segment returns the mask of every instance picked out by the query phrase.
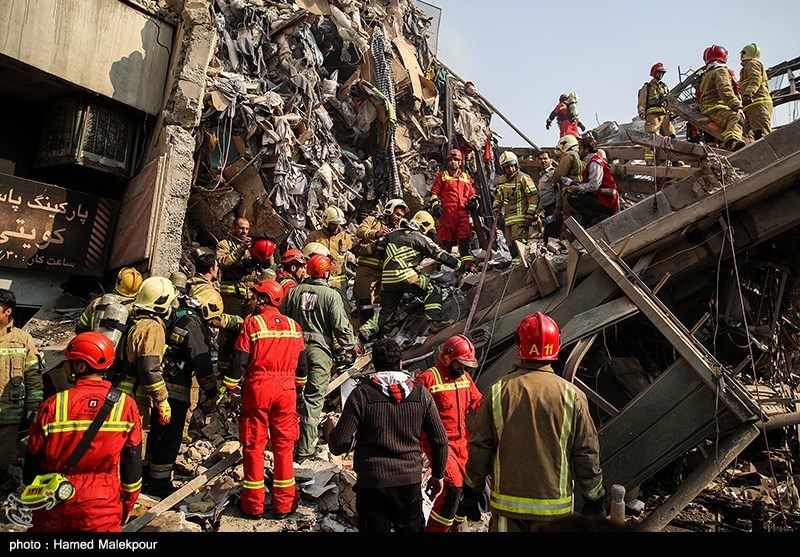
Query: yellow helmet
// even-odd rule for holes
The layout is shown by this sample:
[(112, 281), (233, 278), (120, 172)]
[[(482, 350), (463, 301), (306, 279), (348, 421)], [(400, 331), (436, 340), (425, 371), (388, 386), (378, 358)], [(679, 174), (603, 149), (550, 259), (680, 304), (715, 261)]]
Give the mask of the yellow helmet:
[(304, 256), (308, 258), (312, 255), (317, 253), (325, 255), (330, 257), (330, 251), (327, 247), (322, 244), (318, 242), (310, 242), (304, 246), (302, 251)]
[(510, 164), (515, 164), (513, 165), (519, 166), (518, 157), (514, 152), (510, 151), (506, 151), (501, 154), (499, 161), (501, 168), (502, 168)]
[(323, 211), (322, 219), (323, 225), (327, 227), (331, 224), (336, 224), (343, 225), (347, 222), (343, 211), (338, 207), (334, 206), (330, 206)]
[(135, 308), (151, 312), (163, 316), (168, 316), (172, 308), (178, 306), (178, 292), (175, 286), (165, 277), (154, 276), (148, 278), (143, 281), (136, 295), (133, 305)]
[(169, 279), (172, 284), (180, 291), (185, 292), (187, 284), (188, 278), (183, 272), (179, 271), (175, 271), (170, 274)]
[(563, 153), (574, 147), (578, 145), (578, 141), (576, 137), (570, 134), (566, 134), (558, 140), (557, 145), (561, 152)]
[(420, 210), (415, 213), (411, 220), (411, 222), (415, 224), (423, 234), (428, 235), (435, 227), (435, 223), (434, 219), (431, 214), (424, 210)]
[(119, 271), (115, 283), (114, 291), (119, 294), (130, 298), (136, 296), (137, 292), (142, 284), (143, 278), (141, 274), (137, 269), (130, 267), (125, 267)]
[(756, 43), (751, 43), (742, 48), (741, 54), (741, 60), (743, 61), (760, 58), (760, 51)]
[(207, 321), (222, 315), (224, 307), (222, 297), (213, 287), (199, 289), (193, 296), (200, 302), (200, 312), (203, 317)]

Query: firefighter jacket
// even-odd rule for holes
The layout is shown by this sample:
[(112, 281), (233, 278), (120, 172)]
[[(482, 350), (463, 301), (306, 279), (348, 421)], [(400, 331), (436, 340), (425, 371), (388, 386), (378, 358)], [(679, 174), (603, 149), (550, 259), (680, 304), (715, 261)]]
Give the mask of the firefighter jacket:
[(721, 64), (716, 63), (712, 63), (708, 70), (703, 75), (699, 89), (700, 93), (699, 104), (701, 112), (705, 114), (720, 109), (726, 109), (735, 112), (743, 107), (741, 100), (734, 91), (733, 80), (727, 67)]
[(740, 89), (742, 98), (747, 108), (761, 104), (765, 104), (772, 105), (772, 98), (769, 91), (768, 77), (762, 63), (757, 59), (750, 59), (743, 62), (742, 69), (740, 73)]
[[(208, 288), (212, 288), (220, 293), (220, 285), (218, 281), (211, 281), (199, 275), (195, 275), (187, 281), (188, 295), (194, 297), (200, 292)], [(220, 327), (227, 330), (238, 330), (243, 320), (239, 315), (224, 313), (220, 316)]]
[[(245, 319), (234, 349), (250, 356), (245, 360), (234, 359), (234, 365), (230, 366), (223, 380), (226, 387), (233, 388), (238, 384), (246, 370), (248, 376), (255, 374), (264, 375), (279, 381), (291, 382), (291, 395), (295, 395), (294, 387), (300, 354), (305, 348), (302, 329), (299, 323), (283, 314), (274, 306), (268, 306), (259, 314)], [(334, 296), (339, 296), (329, 288)]]
[(168, 328), (166, 336), (166, 349), (163, 361), (163, 375), (170, 399), (191, 404), (192, 374), (196, 375), (199, 386), (206, 394), (208, 398), (214, 398), (217, 390), (214, 365), (212, 359), (212, 344), (211, 333), (205, 321), (194, 309), (182, 307), (176, 310)]
[(141, 457), (142, 430), (141, 419), (134, 400), (123, 394), (114, 405), (93, 440), (73, 470), (64, 470), (66, 462), (84, 435), (103, 404), (112, 384), (107, 381), (78, 378), (74, 387), (56, 394), (45, 401), (31, 426), (26, 455), (23, 482), (29, 484), (37, 474), (53, 472), (63, 473), (75, 488), (75, 495), (48, 511), (44, 509), (33, 512), (33, 531), (120, 531), (121, 518), (130, 514), (140, 493), (142, 482)]
[(358, 268), (364, 266), (378, 269), (382, 269), (382, 261), (376, 253), (374, 247), (379, 238), (376, 238), (376, 234), (385, 228), (390, 231), (398, 229), (393, 225), (383, 216), (367, 216), (358, 227), (356, 231), (356, 237), (359, 241), (355, 248), (355, 253), (358, 257)]
[[(98, 296), (91, 300), (81, 315), (78, 323), (76, 327), (76, 334), (82, 332), (97, 330), (98, 324), (94, 322), (96, 310), (102, 296)], [(117, 298), (120, 304), (126, 307), (130, 313), (132, 310), (132, 305), (136, 297), (130, 297), (124, 296), (114, 291), (113, 293)]]
[(619, 211), (618, 190), (616, 182), (606, 160), (602, 156), (597, 153), (592, 153), (586, 157), (584, 170), (581, 184), (576, 184), (579, 192), (592, 193), (601, 205), (615, 211)]
[(331, 273), (330, 280), (342, 284), (347, 281), (347, 277), (343, 275), (343, 271), (346, 260), (346, 255), (353, 247), (353, 240), (351, 234), (345, 230), (344, 226), (340, 226), (338, 234), (333, 234), (326, 228), (314, 231), (308, 234), (304, 246), (312, 242), (317, 242), (328, 248), (330, 252), (333, 265), (333, 270)]
[(418, 231), (407, 228), (401, 228), (381, 238), (377, 246), (378, 253), (383, 253), (383, 269), (381, 281), (384, 285), (415, 281), (420, 273), (417, 269), (425, 257), (430, 257), (456, 270), (460, 270), (464, 264), (458, 259), (443, 250), (429, 238)]
[[(447, 435), (449, 448), (447, 476), (452, 476), (450, 461), (455, 461), (458, 482), (460, 486), (467, 460), (467, 454), (468, 432), (466, 424), (466, 414), (477, 412), (481, 399), (481, 395), (468, 372), (458, 377), (453, 376), (448, 368), (438, 363), (415, 377), (415, 382), (423, 386), (432, 394)], [(430, 447), (426, 436), (423, 436), (422, 445), (426, 455), (430, 455)]]
[(561, 188), (562, 195), (556, 200), (556, 207), (560, 209), (563, 204), (563, 198), (569, 190), (569, 188), (561, 187), (561, 178), (567, 177), (577, 182), (581, 181), (584, 170), (584, 163), (581, 159), (577, 147), (574, 147), (563, 153), (555, 170), (551, 176), (550, 181), (554, 183), (558, 183)]
[(438, 173), (434, 181), (431, 191), (431, 200), (437, 199), (441, 202), (444, 213), (453, 212), (461, 212), (468, 216), (468, 211), (465, 206), (471, 198), (476, 196), (472, 178), (467, 172), (461, 170), (458, 175), (451, 175), (449, 169)]
[(301, 328), (306, 344), (313, 345), (323, 349), (329, 355), (333, 356), (333, 344), (334, 338), (341, 349), (348, 353), (354, 350), (356, 342), (341, 295), (325, 283), (324, 279), (317, 279), (308, 277), (300, 284), (291, 290), (287, 298), (284, 302), (285, 313), (297, 321)]
[(139, 403), (147, 404), (151, 398), (156, 403), (166, 400), (168, 396), (166, 385), (162, 373), (162, 359), (166, 349), (166, 326), (163, 320), (153, 314), (135, 314), (133, 324), (127, 332), (125, 350), (125, 360), (127, 364), (126, 376), (118, 385), (119, 389), (129, 395), (134, 396)]
[[(262, 267), (252, 258), (251, 254), (242, 241), (230, 235), (229, 238), (221, 240), (216, 246), (216, 256), (219, 263), (221, 280), (219, 291), (224, 296), (234, 296), (242, 300), (248, 299), (251, 295), (250, 289), (257, 280)], [(274, 263), (274, 257), (271, 257), (266, 267), (272, 267)]]
[(0, 384), (2, 388), (0, 396), (0, 424), (17, 424), (22, 422), (25, 412), (36, 411), (43, 398), (43, 384), (40, 357), (33, 339), (29, 333), (14, 326), (11, 320), (8, 325), (0, 333)]
[(598, 500), (604, 493), (598, 435), (588, 408), (586, 396), (573, 385), (554, 373), (551, 367), (543, 362), (525, 362), (511, 373), (493, 384), (483, 398), (469, 439), (469, 458), (466, 469), (466, 485), (475, 490), (482, 490), (487, 475), (492, 477), (490, 507), (493, 514), (531, 521), (554, 519), (571, 513), (573, 509), (572, 481), (587, 500)]
[(667, 97), (669, 93), (669, 89), (663, 81), (652, 79), (642, 86), (638, 94), (638, 102), (637, 109), (639, 114), (665, 114), (667, 105)]
[(510, 177), (503, 175), (499, 177), (494, 196), (493, 209), (503, 210), (505, 225), (524, 225), (527, 216), (531, 217), (535, 216), (539, 200), (538, 191), (532, 178), (521, 171), (517, 171)]

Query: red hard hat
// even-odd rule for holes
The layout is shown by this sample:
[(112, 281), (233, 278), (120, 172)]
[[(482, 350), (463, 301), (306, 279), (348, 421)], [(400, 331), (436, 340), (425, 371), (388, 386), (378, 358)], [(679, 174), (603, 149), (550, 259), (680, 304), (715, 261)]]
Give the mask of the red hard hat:
[(84, 332), (79, 334), (70, 341), (63, 353), (67, 360), (74, 361), (83, 361), (90, 367), (95, 370), (101, 371), (106, 369), (112, 365), (114, 361), (115, 348), (111, 340), (101, 333), (94, 331)]
[(519, 358), (523, 360), (557, 360), (560, 348), (560, 329), (553, 319), (540, 312), (535, 313), (523, 319), (518, 327), (516, 336)]
[(568, 94), (565, 93), (560, 95), (560, 101), (563, 101), (568, 100), (569, 97)]
[(463, 157), (462, 152), (458, 149), (453, 149), (449, 151), (447, 158), (448, 160), (452, 159), (456, 159), (463, 162)]
[(263, 263), (269, 260), (274, 255), (276, 244), (274, 238), (266, 236), (267, 237), (259, 237), (254, 239), (251, 246), (250, 251), (253, 257), (258, 261)]
[(656, 72), (660, 71), (665, 72), (667, 71), (664, 67), (663, 63), (659, 62), (658, 62), (652, 66), (650, 71), (650, 75), (651, 77), (655, 77)]
[(458, 361), (467, 367), (474, 368), (478, 368), (478, 363), (474, 346), (470, 340), (463, 335), (455, 335), (446, 341), (440, 348), (438, 355), (438, 359), (444, 366), (449, 367), (453, 361)]
[(297, 263), (304, 266), (306, 262), (306, 258), (300, 250), (296, 249), (289, 249), (282, 254), (281, 259), (281, 265), (287, 265), (291, 263)]
[(712, 61), (719, 61), (727, 64), (728, 57), (728, 53), (724, 47), (717, 45), (713, 45), (705, 50), (703, 54), (703, 59), (705, 63)]
[(332, 270), (332, 265), (330, 257), (320, 254), (316, 254), (311, 256), (311, 257), (306, 264), (306, 271), (309, 276), (313, 278), (320, 278), (324, 277), (325, 273)]
[(283, 287), (279, 283), (274, 280), (268, 279), (264, 279), (254, 284), (253, 289), (255, 292), (267, 295), (272, 305), (276, 307), (280, 306), (285, 294)]

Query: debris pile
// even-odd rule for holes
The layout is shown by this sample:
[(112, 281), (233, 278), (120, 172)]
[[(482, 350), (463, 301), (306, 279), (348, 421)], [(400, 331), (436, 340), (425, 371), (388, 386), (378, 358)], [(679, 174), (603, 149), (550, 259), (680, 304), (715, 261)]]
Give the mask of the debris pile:
[[(195, 178), (190, 201), (191, 240), (208, 245), (225, 236), (235, 215), (248, 217), (254, 234), (269, 234), (298, 248), (309, 231), (320, 227), (322, 210), (334, 203), (356, 222), (389, 198), (404, 197), (412, 211), (421, 207), (442, 161), (442, 153), (453, 136), (480, 153), (492, 136), (489, 124), (492, 114), (479, 98), (464, 91), (462, 86), (451, 87), (453, 128), (448, 134), (442, 99), (448, 85), (447, 74), (430, 52), (427, 40), (429, 17), (410, 0), (302, 0), (277, 2), (220, 0), (215, 26), (219, 36), (218, 48), (208, 70), (205, 106), (197, 138)], [(473, 153), (467, 164), (478, 165)]]

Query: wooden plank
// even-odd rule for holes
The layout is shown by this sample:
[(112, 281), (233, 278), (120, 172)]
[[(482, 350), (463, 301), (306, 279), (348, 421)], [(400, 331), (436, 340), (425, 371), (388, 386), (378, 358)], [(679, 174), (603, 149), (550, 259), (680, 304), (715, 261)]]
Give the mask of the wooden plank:
[(682, 155), (688, 155), (703, 158), (707, 157), (707, 152), (704, 146), (686, 141), (671, 138), (651, 133), (645, 133), (630, 129), (627, 129), (626, 134), (633, 143), (647, 147), (655, 147), (656, 150), (667, 151)]
[(367, 366), (371, 361), (371, 354), (365, 354), (357, 357), (353, 366), (330, 381), (327, 389), (325, 395), (326, 396), (330, 395), (334, 390), (342, 385), (348, 379), (359, 374), (363, 368)]
[(162, 500), (143, 514), (121, 528), (123, 532), (134, 532), (139, 530), (148, 524), (163, 512), (168, 510), (204, 485), (229, 468), (236, 465), (243, 459), (241, 447), (227, 456), (221, 461), (203, 473), (199, 475), (170, 495)]
[(656, 166), (646, 165), (620, 164), (610, 164), (609, 166), (615, 176), (642, 176), (653, 177), (657, 179), (682, 179), (693, 175), (700, 170), (698, 167), (684, 166), (685, 167), (660, 165)]
[(577, 372), (580, 363), (597, 338), (598, 334), (594, 334), (587, 337), (581, 338), (571, 352), (564, 366), (562, 377), (570, 382), (574, 382)]
[(719, 126), (701, 112), (685, 101), (681, 101), (671, 95), (667, 95), (667, 104), (669, 109), (697, 127), (705, 131), (721, 142), (724, 140), (723, 131)]
[(574, 316), (561, 328), (562, 348), (571, 344), (579, 339), (596, 333), (637, 313), (639, 309), (631, 300), (623, 296), (612, 301), (586, 311)]

